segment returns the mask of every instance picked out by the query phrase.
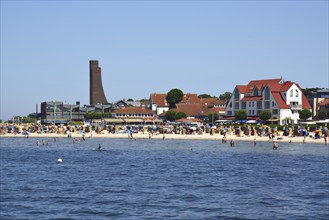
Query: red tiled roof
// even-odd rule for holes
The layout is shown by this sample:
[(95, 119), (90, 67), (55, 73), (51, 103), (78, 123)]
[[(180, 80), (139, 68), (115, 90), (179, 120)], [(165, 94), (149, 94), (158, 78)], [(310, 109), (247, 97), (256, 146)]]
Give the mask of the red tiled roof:
[(305, 95), (302, 93), (302, 108), (305, 109), (311, 109), (312, 108), (307, 99)]
[(329, 105), (329, 98), (324, 99), (321, 103), (320, 101), (319, 106), (324, 106)]
[(280, 78), (278, 79), (273, 79), (257, 80), (253, 80), (249, 82), (247, 86), (247, 90), (250, 91), (256, 86), (258, 90), (262, 88), (261, 87), (265, 86), (269, 84), (279, 84), (279, 83), (282, 79)]
[(197, 94), (193, 94), (187, 93), (188, 94), (184, 94), (182, 99), (181, 103), (199, 103), (200, 101), (200, 100)]
[(260, 96), (248, 96), (244, 97), (241, 101), (258, 101), (262, 100), (262, 97)]
[(213, 113), (217, 112), (217, 113), (221, 112), (225, 113), (225, 108), (221, 107), (214, 107), (212, 108), (205, 108), (201, 111), (201, 115), (210, 115), (208, 114)]
[(280, 109), (290, 109), (290, 106), (286, 104), (284, 100), (279, 92), (272, 92), (272, 96), (273, 96), (276, 102)]
[(113, 113), (120, 114), (153, 114), (155, 113), (151, 110), (146, 108), (138, 107), (125, 107), (125, 108), (114, 110)]
[(175, 111), (178, 112), (184, 112), (187, 116), (191, 116), (198, 115), (201, 111), (201, 104), (199, 103), (179, 103), (175, 105), (177, 106), (176, 107)]
[(160, 93), (162, 94), (153, 93), (152, 95), (151, 93), (151, 99), (152, 103), (149, 104), (156, 104), (157, 106), (161, 106), (161, 107), (165, 106), (169, 106), (166, 103), (165, 99), (167, 95), (168, 94), (164, 94)]
[(223, 105), (227, 104), (226, 103), (225, 101), (221, 100), (218, 98), (201, 98), (200, 101), (203, 107), (206, 107), (212, 104)]
[(236, 87), (239, 91), (241, 93), (245, 93), (247, 90), (247, 86), (245, 85), (237, 85)]
[(282, 92), (286, 92), (290, 89), (293, 84), (296, 84), (298, 88), (299, 87), (301, 89), (298, 84), (290, 82), (291, 81), (286, 81), (288, 82), (284, 82), (281, 87), (280, 91)]

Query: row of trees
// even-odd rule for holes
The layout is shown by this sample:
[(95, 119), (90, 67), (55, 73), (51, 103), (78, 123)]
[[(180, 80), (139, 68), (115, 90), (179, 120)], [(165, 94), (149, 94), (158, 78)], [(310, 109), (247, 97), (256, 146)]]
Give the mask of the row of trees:
[(86, 113), (85, 112), (84, 117), (86, 120), (97, 119), (108, 118), (112, 118), (112, 113), (108, 112), (104, 113), (92, 112), (88, 112), (90, 113)]

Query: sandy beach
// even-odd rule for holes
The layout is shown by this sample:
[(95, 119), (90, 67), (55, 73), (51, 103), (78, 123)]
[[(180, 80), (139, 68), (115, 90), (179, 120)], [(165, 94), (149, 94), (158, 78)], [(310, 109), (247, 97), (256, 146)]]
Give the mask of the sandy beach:
[[(222, 141), (223, 135), (218, 134), (212, 135), (208, 133), (204, 133), (200, 135), (198, 134), (185, 135), (177, 134), (153, 134), (150, 138), (148, 133), (134, 133), (133, 136), (134, 139), (158, 139), (162, 140), (165, 139), (198, 140), (215, 140)], [(252, 136), (244, 136), (238, 137), (235, 135), (226, 134), (227, 142), (234, 140), (235, 142), (242, 141), (246, 141), (253, 142), (255, 138), (257, 140), (255, 141), (270, 142), (276, 141), (280, 142), (284, 142), (303, 143), (304, 137), (301, 136), (297, 137), (293, 137), (281, 136), (275, 137), (272, 141), (268, 137)], [(130, 138), (127, 133), (121, 134), (114, 134), (110, 133), (98, 134), (95, 132), (91, 133), (86, 133), (85, 136), (86, 139), (91, 138), (126, 138), (126, 139)], [(29, 136), (31, 138), (67, 138), (67, 134), (45, 133), (41, 134), (35, 133), (30, 133)], [(317, 139), (311, 138), (315, 136), (311, 131), (310, 136), (305, 138), (305, 143), (325, 144), (324, 138)], [(26, 138), (26, 136), (21, 134), (12, 134), (8, 133), (4, 135), (0, 135), (0, 138)], [(72, 133), (72, 138), (82, 138), (83, 134), (81, 133)]]

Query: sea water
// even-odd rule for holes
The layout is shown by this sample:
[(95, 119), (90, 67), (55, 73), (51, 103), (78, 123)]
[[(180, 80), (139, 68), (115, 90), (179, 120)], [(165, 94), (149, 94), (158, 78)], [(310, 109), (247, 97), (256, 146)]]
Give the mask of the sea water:
[[(44, 144), (48, 141), (48, 145), (36, 145), (37, 138), (0, 138), (0, 168), (1, 180), (0, 219), (206, 219), (329, 219), (329, 160), (328, 145), (320, 144), (280, 143), (279, 150), (273, 150), (270, 142), (259, 142), (254, 147), (252, 142), (237, 142), (236, 146), (232, 147), (219, 141), (197, 140), (164, 140), (142, 139), (135, 140), (121, 139), (89, 138), (85, 141), (73, 143), (73, 139), (57, 138), (56, 142), (52, 139), (43, 139)], [(99, 143), (106, 151), (96, 151)], [(62, 158), (62, 163), (57, 163), (58, 158)]]

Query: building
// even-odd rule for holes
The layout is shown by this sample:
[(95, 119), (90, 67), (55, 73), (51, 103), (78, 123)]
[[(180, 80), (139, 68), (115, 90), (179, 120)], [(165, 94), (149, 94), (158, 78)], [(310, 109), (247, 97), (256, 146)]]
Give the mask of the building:
[(150, 96), (150, 109), (156, 113), (158, 115), (159, 115), (169, 110), (169, 105), (166, 100), (166, 98), (167, 94), (163, 93), (152, 93)]
[(163, 120), (158, 119), (152, 110), (149, 109), (144, 107), (145, 106), (139, 107), (131, 107), (133, 106), (125, 107), (123, 106), (119, 109), (113, 110), (112, 115), (114, 118), (119, 119), (123, 119), (123, 121), (127, 124), (141, 124), (150, 123), (154, 124), (163, 122), (161, 121)]
[(89, 61), (90, 67), (90, 105), (101, 104), (103, 104), (108, 103), (106, 97), (104, 93), (102, 82), (101, 73), (101, 69), (99, 66), (98, 60), (91, 60)]
[(70, 121), (83, 121), (84, 119), (83, 113), (80, 108), (80, 102), (76, 102), (76, 104), (65, 104), (64, 102), (60, 101), (47, 101), (41, 103), (41, 123), (46, 124), (66, 124)]
[(318, 113), (321, 111), (327, 113), (328, 116), (329, 108), (329, 89), (319, 89), (319, 90), (311, 92), (309, 92), (306, 96), (312, 108), (312, 117), (316, 119), (318, 118)]
[(281, 77), (280, 79), (254, 80), (250, 81), (247, 85), (237, 85), (234, 90), (231, 98), (226, 106), (225, 115), (227, 117), (233, 117), (238, 110), (245, 110), (250, 118), (259, 118), (260, 111), (269, 110), (272, 114), (273, 119), (278, 121), (280, 125), (298, 123), (299, 117), (299, 111), (303, 109), (307, 109), (311, 110), (311, 106), (304, 95), (300, 86), (296, 82), (284, 81)]

